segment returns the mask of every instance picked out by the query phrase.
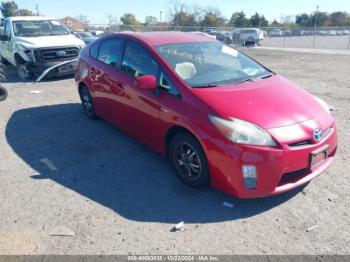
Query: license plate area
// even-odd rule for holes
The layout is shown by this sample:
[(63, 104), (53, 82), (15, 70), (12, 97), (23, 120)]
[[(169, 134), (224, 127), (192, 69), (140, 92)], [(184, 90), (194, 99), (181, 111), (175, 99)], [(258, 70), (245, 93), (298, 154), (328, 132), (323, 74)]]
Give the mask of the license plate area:
[(312, 168), (320, 164), (328, 157), (328, 153), (329, 145), (326, 145), (310, 153), (310, 168)]
[(59, 73), (64, 73), (68, 72), (73, 71), (76, 69), (77, 65), (77, 63), (75, 62), (74, 62), (64, 65), (58, 67), (57, 69)]

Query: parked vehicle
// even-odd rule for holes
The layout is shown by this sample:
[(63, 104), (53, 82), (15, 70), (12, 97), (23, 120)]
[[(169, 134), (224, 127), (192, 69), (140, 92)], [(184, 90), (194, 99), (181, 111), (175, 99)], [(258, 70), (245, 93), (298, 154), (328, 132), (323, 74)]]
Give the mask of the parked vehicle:
[[(71, 63), (63, 64), (77, 58), (80, 51), (85, 45), (83, 41), (77, 38), (59, 21), (53, 18), (41, 17), (29, 17), (8, 17), (5, 21), (4, 35), (0, 35), (0, 51), (1, 59), (4, 64), (11, 64), (15, 66), (21, 79), (26, 80), (30, 79), (42, 73), (47, 69), (54, 66), (54, 70), (50, 74), (61, 75), (73, 74), (76, 68), (76, 63)], [(55, 68), (58, 64), (62, 65)]]
[[(7, 96), (8, 96), (8, 92), (7, 91), (4, 87), (0, 86), (0, 101), (2, 101), (6, 100)], [(6, 67), (2, 64), (0, 64), (0, 81), (3, 81), (5, 78), (4, 71), (4, 67)]]
[(291, 35), (294, 36), (301, 36), (302, 34), (302, 30), (298, 28), (295, 28), (291, 29)]
[(232, 37), (233, 41), (234, 41), (241, 43), (250, 42), (258, 43), (263, 40), (264, 40), (264, 32), (261, 30), (257, 28), (245, 28), (241, 29), (237, 29), (233, 32)]
[(95, 40), (97, 37), (93, 35), (89, 32), (81, 31), (76, 31), (78, 32), (73, 32), (73, 33), (75, 36), (83, 41), (84, 41), (85, 44), (88, 44)]
[(91, 30), (89, 31), (92, 35), (98, 37), (96, 36), (100, 36), (105, 33), (104, 31), (100, 30)]
[(154, 33), (119, 33), (100, 38), (82, 51), (76, 74), (76, 82), (83, 109), (87, 117), (94, 119), (102, 117), (141, 141), (162, 155), (167, 155), (183, 182), (194, 187), (201, 187), (210, 184), (223, 191), (242, 198), (253, 198), (282, 193), (306, 183), (318, 176), (329, 167), (334, 158), (337, 147), (337, 134), (335, 122), (325, 102), (317, 98), (238, 51), (215, 40), (198, 34), (178, 32)]
[(270, 31), (269, 34), (270, 37), (282, 37), (283, 35), (283, 31), (280, 29), (274, 29)]
[(210, 38), (216, 39), (216, 36), (214, 35), (209, 34), (205, 32), (197, 31), (192, 31), (191, 33), (202, 35)]

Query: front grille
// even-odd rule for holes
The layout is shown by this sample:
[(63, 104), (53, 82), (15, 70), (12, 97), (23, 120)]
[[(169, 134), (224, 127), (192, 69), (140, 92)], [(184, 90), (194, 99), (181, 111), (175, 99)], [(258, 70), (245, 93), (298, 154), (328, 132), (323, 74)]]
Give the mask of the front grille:
[(312, 144), (312, 141), (310, 140), (302, 140), (304, 141), (300, 141), (293, 143), (287, 144), (291, 147), (296, 147), (301, 146), (308, 145)]
[(303, 169), (302, 169), (295, 171), (283, 174), (279, 183), (278, 186), (280, 186), (284, 185), (288, 183), (292, 183), (297, 181), (311, 173), (309, 168), (305, 168)]
[(78, 57), (79, 53), (79, 49), (75, 47), (68, 47), (64, 48), (43, 48), (36, 50), (35, 54), (37, 62), (38, 61), (45, 62), (49, 62), (64, 61), (74, 59)]

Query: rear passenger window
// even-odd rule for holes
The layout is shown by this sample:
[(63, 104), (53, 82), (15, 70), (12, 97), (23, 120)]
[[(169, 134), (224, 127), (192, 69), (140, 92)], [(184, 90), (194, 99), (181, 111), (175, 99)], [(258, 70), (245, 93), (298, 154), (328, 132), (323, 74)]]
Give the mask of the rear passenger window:
[(103, 41), (102, 40), (98, 54), (98, 60), (103, 63), (110, 65), (114, 67), (116, 66), (120, 58), (120, 53), (122, 45), (122, 39), (116, 38), (110, 38)]
[(98, 51), (99, 42), (95, 43), (91, 46), (89, 51), (90, 57), (95, 58), (93, 59), (97, 59)]
[(135, 77), (138, 77), (146, 75), (150, 75), (157, 76), (158, 72), (158, 65), (154, 58), (148, 52), (145, 48), (133, 41), (128, 41), (125, 47), (125, 49), (122, 64), (122, 71), (123, 71)]

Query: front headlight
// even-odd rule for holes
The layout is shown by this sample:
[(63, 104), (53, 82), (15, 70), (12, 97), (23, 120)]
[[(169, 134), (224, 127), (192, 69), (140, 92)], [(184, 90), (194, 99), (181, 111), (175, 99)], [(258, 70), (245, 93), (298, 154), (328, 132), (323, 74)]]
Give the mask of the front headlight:
[(328, 104), (323, 100), (315, 96), (314, 97), (319, 103), (327, 112), (331, 114)]
[(22, 55), (23, 58), (30, 61), (34, 61), (34, 49), (33, 49), (21, 44), (17, 44), (16, 43), (15, 48), (16, 51), (26, 55), (27, 57), (27, 59), (26, 58), (26, 57)]
[(235, 118), (231, 118), (231, 121), (225, 120), (215, 116), (209, 115), (209, 119), (218, 130), (225, 136), (232, 141), (239, 144), (255, 145), (260, 146), (276, 146), (276, 143), (270, 135), (263, 129), (251, 123), (241, 120)]
[(30, 51), (30, 49), (25, 46), (21, 44), (16, 44), (15, 47), (16, 50), (26, 52)]

